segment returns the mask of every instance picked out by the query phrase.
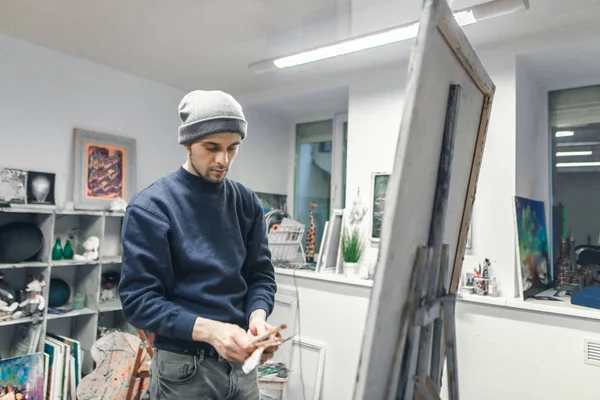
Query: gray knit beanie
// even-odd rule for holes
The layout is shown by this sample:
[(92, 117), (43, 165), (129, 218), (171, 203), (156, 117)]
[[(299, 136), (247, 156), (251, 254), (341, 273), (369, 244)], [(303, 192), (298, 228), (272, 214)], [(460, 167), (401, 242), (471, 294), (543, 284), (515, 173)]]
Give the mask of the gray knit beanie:
[(189, 93), (183, 98), (179, 106), (179, 114), (182, 121), (179, 130), (179, 144), (190, 144), (202, 137), (217, 133), (225, 133), (232, 132), (241, 134), (242, 141), (246, 136), (247, 130), (247, 122), (243, 113), (241, 105), (230, 95), (221, 91), (209, 91), (197, 90)]

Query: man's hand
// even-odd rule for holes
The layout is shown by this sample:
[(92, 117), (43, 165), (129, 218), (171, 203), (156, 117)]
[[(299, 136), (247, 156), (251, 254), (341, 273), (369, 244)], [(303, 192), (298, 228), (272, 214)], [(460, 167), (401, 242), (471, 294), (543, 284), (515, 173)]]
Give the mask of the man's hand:
[[(265, 310), (259, 309), (254, 311), (251, 315), (249, 319), (249, 327), (248, 334), (252, 337), (256, 337), (264, 334), (274, 327), (266, 322), (266, 314)], [(275, 352), (278, 350), (279, 346), (273, 345), (265, 348), (261, 357), (261, 363), (264, 363), (269, 360), (273, 357)], [(271, 334), (270, 339), (282, 339), (279, 333), (276, 334), (272, 335)]]
[(216, 327), (213, 332), (209, 342), (217, 351), (221, 357), (230, 362), (236, 362), (240, 363), (245, 361), (252, 353), (256, 348), (251, 342), (251, 338), (243, 329), (236, 325), (225, 323), (217, 323)]
[(202, 342), (208, 343), (214, 347), (221, 357), (230, 362), (244, 362), (256, 348), (251, 342), (251, 338), (243, 329), (236, 325), (225, 323), (204, 318), (198, 317), (195, 322), (192, 333), (192, 340)]

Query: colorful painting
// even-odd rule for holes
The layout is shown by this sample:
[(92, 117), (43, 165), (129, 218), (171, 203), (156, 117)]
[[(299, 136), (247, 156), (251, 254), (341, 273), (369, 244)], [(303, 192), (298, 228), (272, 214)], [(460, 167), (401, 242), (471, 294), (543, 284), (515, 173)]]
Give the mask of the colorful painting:
[(113, 201), (122, 199), (128, 202), (136, 190), (136, 143), (135, 139), (101, 133), (92, 132), (75, 129), (75, 167), (74, 174), (73, 197), (76, 209), (99, 210), (109, 209)]
[(36, 353), (7, 359), (0, 360), (0, 399), (6, 398), (11, 399), (45, 399), (46, 384), (45, 363), (44, 353)]
[(534, 296), (550, 287), (548, 234), (547, 229), (544, 205), (543, 202), (515, 196), (515, 211), (517, 230), (518, 256), (521, 272), (522, 297), (526, 298)]
[(380, 240), (381, 236), (381, 231), (384, 214), (388, 183), (390, 174), (375, 173), (373, 176), (373, 186), (372, 209), (372, 235), (371, 233), (372, 240)]
[(16, 204), (25, 204), (27, 197), (27, 172), (22, 170), (14, 169), (10, 169), (0, 169), (0, 202), (4, 202)]
[(125, 198), (126, 160), (127, 151), (126, 148), (90, 143), (86, 143), (86, 179), (85, 194), (86, 198), (103, 199), (120, 199)]

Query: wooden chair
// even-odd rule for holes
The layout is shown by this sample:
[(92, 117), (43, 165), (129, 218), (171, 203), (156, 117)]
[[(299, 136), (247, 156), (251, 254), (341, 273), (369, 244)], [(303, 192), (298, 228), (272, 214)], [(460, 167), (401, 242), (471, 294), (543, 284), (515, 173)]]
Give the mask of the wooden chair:
[(132, 375), (130, 379), (126, 400), (132, 400), (134, 387), (136, 386), (136, 381), (140, 380), (137, 385), (137, 390), (135, 394), (135, 400), (139, 400), (143, 390), (144, 381), (150, 377), (149, 368), (150, 367), (149, 362), (143, 362), (145, 356), (145, 352), (147, 352), (151, 360), (153, 356), (153, 346), (154, 336), (153, 332), (148, 338), (144, 330), (137, 329), (137, 332), (141, 340), (141, 342), (137, 352)]

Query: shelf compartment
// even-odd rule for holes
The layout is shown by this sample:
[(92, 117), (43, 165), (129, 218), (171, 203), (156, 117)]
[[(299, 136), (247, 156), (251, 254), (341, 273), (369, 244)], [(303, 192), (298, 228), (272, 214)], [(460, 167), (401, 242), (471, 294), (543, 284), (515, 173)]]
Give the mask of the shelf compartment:
[[(75, 254), (83, 254), (85, 251), (83, 244), (89, 237), (96, 236), (100, 241), (99, 249), (102, 249), (103, 244), (102, 241), (104, 226), (104, 219), (102, 211), (95, 214), (92, 212), (80, 213), (82, 212), (75, 213), (74, 211), (66, 213), (62, 212), (56, 214), (55, 219), (52, 246), (56, 240), (60, 240), (61, 246), (64, 248), (67, 239), (70, 240), (72, 248)], [(58, 261), (73, 261), (71, 260), (50, 260), (51, 263), (55, 263)]]
[(102, 311), (99, 313), (98, 324), (98, 336), (99, 338), (102, 329), (116, 329), (120, 331), (130, 333), (137, 336), (137, 331), (132, 325), (128, 323), (121, 309), (117, 310), (107, 311)]
[(105, 312), (118, 311), (122, 310), (122, 305), (120, 300), (118, 299), (113, 299), (115, 300), (110, 300), (105, 302), (101, 302), (100, 301), (98, 309), (100, 313)]
[[(73, 265), (52, 266), (51, 270), (51, 279), (60, 279), (66, 283), (69, 287), (69, 297), (65, 304), (58, 305), (56, 309), (68, 309), (73, 307), (73, 299), (76, 294), (80, 293), (85, 295), (85, 302), (84, 307), (91, 310), (96, 310), (98, 306), (98, 296), (100, 281), (100, 268), (99, 264), (77, 264)], [(59, 317), (55, 314), (48, 314), (48, 318), (63, 318), (65, 314), (59, 314)], [(49, 281), (49, 291), (52, 290), (52, 280)], [(50, 298), (47, 303), (50, 304)], [(73, 310), (76, 311), (84, 311), (82, 310)]]
[(120, 259), (122, 253), (121, 236), (123, 221), (123, 216), (117, 215), (107, 214), (105, 218), (103, 242), (100, 251), (101, 260), (114, 259)]
[(0, 214), (0, 226), (16, 222), (27, 222), (35, 225), (40, 229), (43, 236), (43, 244), (41, 250), (29, 260), (24, 261), (21, 263), (10, 263), (5, 265), (14, 265), (27, 264), (33, 262), (38, 262), (45, 263), (49, 262), (50, 254), (52, 245), (53, 235), (54, 216), (52, 212), (48, 213), (38, 212), (33, 212), (28, 209), (26, 210), (12, 209), (15, 210), (19, 210), (20, 212), (13, 211), (9, 212), (5, 211), (6, 209), (0, 208), (0, 210), (4, 210)]
[(93, 365), (94, 361), (91, 356), (90, 351), (96, 339), (97, 324), (96, 311), (88, 309), (86, 310), (79, 310), (73, 311), (79, 314), (71, 314), (71, 318), (50, 318), (53, 316), (48, 314), (47, 328), (46, 332), (67, 337), (80, 342), (80, 346), (83, 355), (82, 370), (83, 375), (86, 375), (93, 371)]

